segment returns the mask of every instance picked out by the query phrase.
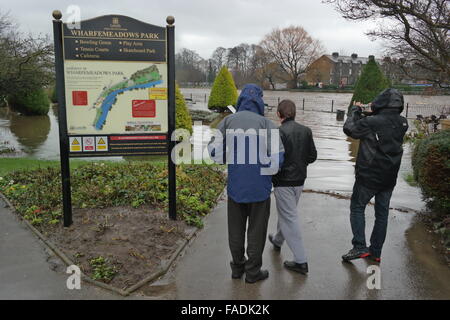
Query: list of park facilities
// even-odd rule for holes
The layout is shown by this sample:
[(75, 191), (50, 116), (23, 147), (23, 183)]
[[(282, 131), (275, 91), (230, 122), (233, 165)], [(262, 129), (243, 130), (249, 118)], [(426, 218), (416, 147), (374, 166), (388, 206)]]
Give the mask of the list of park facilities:
[(94, 60), (127, 61), (166, 62), (166, 29), (139, 21), (132, 18), (118, 15), (110, 15), (79, 22), (79, 25), (63, 23), (64, 60)]

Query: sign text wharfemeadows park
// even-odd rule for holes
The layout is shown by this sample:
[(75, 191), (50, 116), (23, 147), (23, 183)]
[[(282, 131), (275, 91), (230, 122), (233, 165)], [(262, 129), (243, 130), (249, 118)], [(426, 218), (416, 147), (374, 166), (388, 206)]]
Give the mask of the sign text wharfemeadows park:
[(175, 128), (175, 87), (174, 18), (169, 15), (166, 27), (160, 27), (121, 15), (107, 15), (81, 21), (76, 26), (61, 22), (61, 11), (53, 11), (53, 27), (55, 52), (56, 85), (59, 113), (59, 126), (64, 222), (65, 227), (72, 225), (72, 213), (70, 183), (69, 157), (141, 156), (150, 155), (167, 155), (169, 171), (169, 217), (176, 220), (175, 165), (170, 157), (174, 144), (170, 138)]

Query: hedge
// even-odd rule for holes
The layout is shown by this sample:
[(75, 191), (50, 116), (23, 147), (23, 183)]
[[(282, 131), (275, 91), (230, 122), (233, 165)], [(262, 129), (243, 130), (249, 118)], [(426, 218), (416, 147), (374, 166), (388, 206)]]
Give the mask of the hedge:
[(425, 200), (426, 200), (433, 211), (440, 213), (446, 213), (450, 212), (450, 128), (433, 134), (426, 138), (417, 141), (413, 149), (412, 162), (415, 180), (418, 182)]
[(208, 109), (215, 109), (221, 111), (225, 111), (228, 105), (236, 105), (238, 97), (238, 93), (233, 78), (231, 74), (228, 70), (225, 65), (219, 72), (214, 82), (212, 87), (211, 92), (208, 103)]
[(50, 101), (48, 95), (44, 89), (41, 88), (30, 92), (23, 93), (19, 93), (10, 97), (9, 100), (10, 105), (16, 110), (24, 114), (29, 115), (45, 115), (48, 113), (50, 106)]

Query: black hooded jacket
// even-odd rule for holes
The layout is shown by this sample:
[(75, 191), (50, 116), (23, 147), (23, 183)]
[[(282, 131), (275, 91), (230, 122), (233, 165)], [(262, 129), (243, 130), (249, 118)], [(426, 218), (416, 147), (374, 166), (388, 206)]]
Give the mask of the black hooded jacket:
[(403, 152), (402, 144), (404, 136), (408, 128), (407, 119), (399, 115), (403, 110), (404, 103), (403, 96), (397, 89), (386, 89), (371, 103), (372, 115), (363, 117), (360, 107), (353, 106), (344, 125), (344, 133), (349, 136), (355, 139), (360, 139), (360, 144), (356, 164), (356, 180), (368, 188), (374, 190), (384, 190), (392, 188), (395, 186)]

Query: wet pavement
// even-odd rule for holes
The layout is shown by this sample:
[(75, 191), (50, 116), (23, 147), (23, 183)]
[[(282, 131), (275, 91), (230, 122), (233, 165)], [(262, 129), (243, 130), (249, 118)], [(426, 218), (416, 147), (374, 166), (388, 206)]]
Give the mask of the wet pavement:
[(99, 288), (82, 283), (81, 290), (68, 290), (66, 284), (67, 279), (69, 275), (65, 274), (65, 268), (62, 262), (58, 259), (50, 252), (46, 250), (44, 245), (34, 236), (26, 226), (20, 222), (16, 216), (7, 208), (5, 203), (0, 199), (0, 300), (7, 299), (65, 299), (69, 300), (74, 299), (118, 299), (119, 297)]
[[(305, 276), (286, 270), (283, 266), (283, 261), (291, 259), (292, 255), (288, 247), (284, 244), (280, 254), (273, 250), (268, 241), (263, 256), (263, 267), (270, 271), (269, 279), (255, 284), (248, 284), (243, 280), (232, 280), (229, 265), (230, 258), (227, 235), (226, 202), (222, 202), (206, 220), (205, 227), (179, 260), (176, 267), (167, 275), (152, 287), (164, 290), (167, 298), (176, 299), (376, 299), (450, 299), (450, 269), (441, 261), (441, 257), (433, 250), (429, 250), (418, 259), (417, 254), (417, 243), (432, 248), (429, 240), (424, 238), (423, 232), (411, 231), (421, 227), (414, 221), (414, 214), (391, 210), (389, 220), (388, 235), (382, 257), (380, 290), (369, 290), (366, 284), (369, 276), (367, 269), (370, 264), (367, 260), (359, 260), (352, 263), (342, 263), (340, 257), (351, 248), (351, 231), (349, 221), (349, 201), (315, 193), (304, 193), (301, 197), (299, 205), (303, 234), (309, 262), (310, 273)], [(276, 225), (276, 209), (272, 198), (272, 208), (268, 232), (274, 232)], [(374, 220), (373, 205), (366, 210), (367, 224), (367, 233), (372, 228)], [(158, 292), (148, 288), (143, 291), (150, 294)], [(418, 250), (423, 253), (423, 248)]]

